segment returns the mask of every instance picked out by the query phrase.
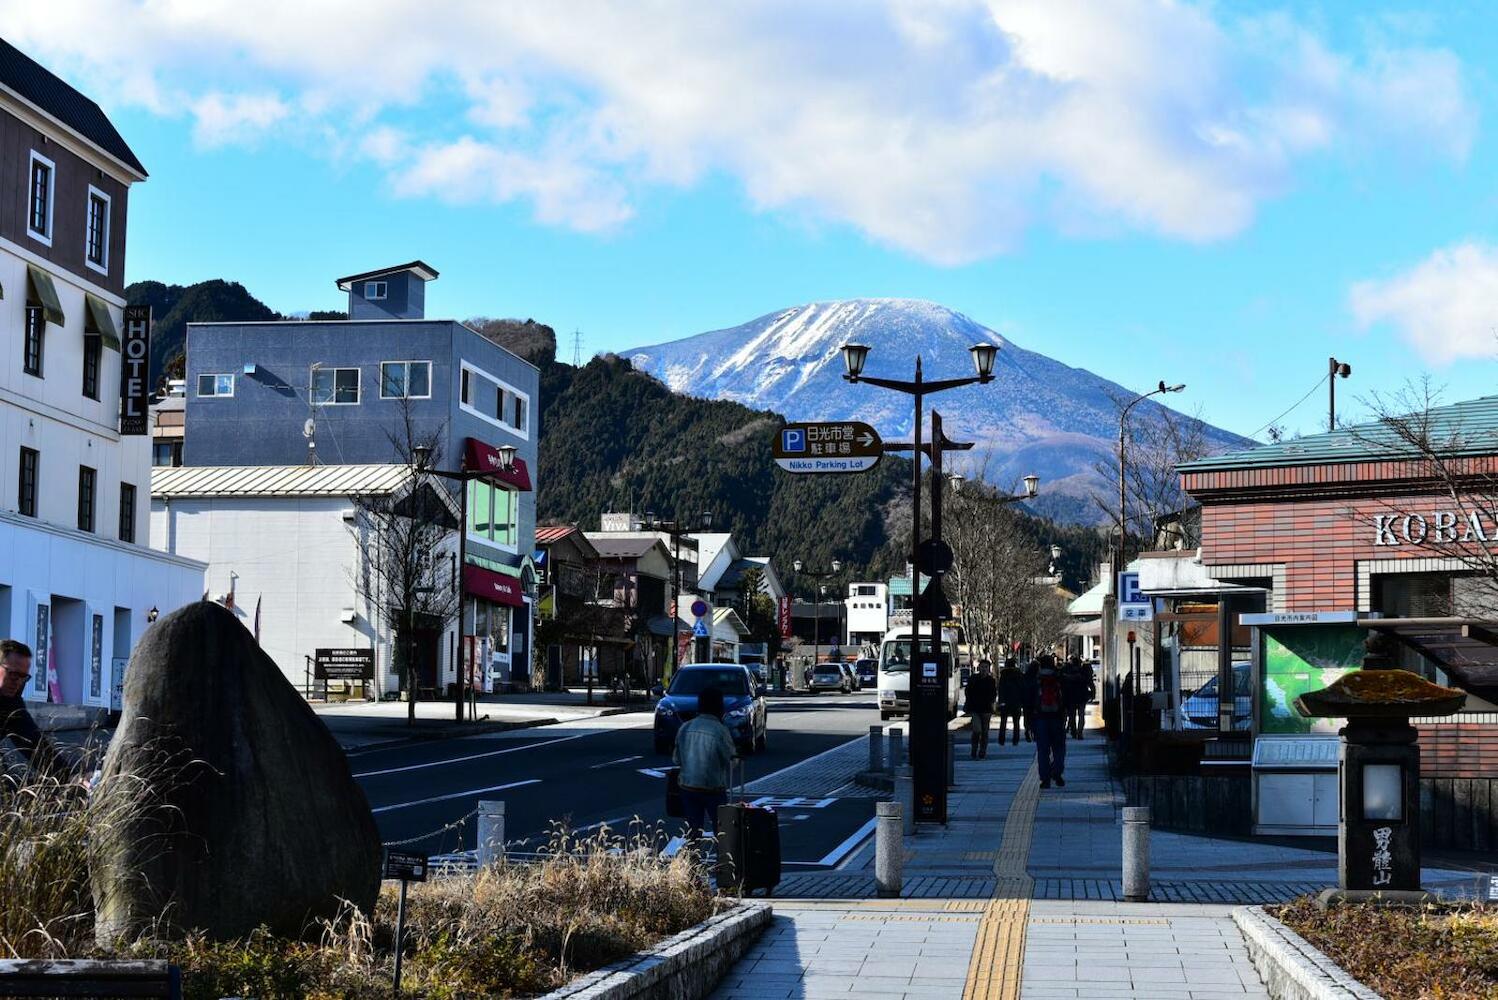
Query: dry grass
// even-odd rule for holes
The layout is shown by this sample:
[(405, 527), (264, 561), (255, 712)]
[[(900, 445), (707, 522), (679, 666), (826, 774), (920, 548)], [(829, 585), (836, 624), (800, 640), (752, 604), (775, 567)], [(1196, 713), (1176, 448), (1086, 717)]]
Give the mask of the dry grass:
[[(545, 992), (582, 973), (627, 956), (707, 918), (718, 908), (700, 863), (689, 852), (663, 859), (656, 851), (658, 831), (637, 825), (627, 837), (605, 829), (583, 839), (558, 828), (537, 863), (504, 863), (479, 873), (446, 877), (409, 887), (402, 995), (433, 1000), (519, 996)], [(95, 946), (87, 857), (143, 799), (139, 780), (115, 778), (89, 795), (81, 786), (44, 776), (24, 780), (0, 779), (0, 950), (7, 957), (110, 957)], [(304, 941), (287, 940), (262, 932), (240, 941), (214, 942), (198, 935), (179, 942), (148, 937), (122, 947), (118, 955), (167, 958), (183, 967), (186, 997), (252, 996), (265, 1000), (316, 998), (377, 998), (391, 996), (397, 890), (387, 883), (371, 916), (350, 908), (338, 921), (309, 929)]]
[(1323, 911), (1307, 896), (1271, 912), (1364, 984), (1391, 1000), (1495, 1000), (1498, 996), (1498, 908), (1476, 906), (1444, 907), (1382, 907), (1367, 905), (1344, 905)]

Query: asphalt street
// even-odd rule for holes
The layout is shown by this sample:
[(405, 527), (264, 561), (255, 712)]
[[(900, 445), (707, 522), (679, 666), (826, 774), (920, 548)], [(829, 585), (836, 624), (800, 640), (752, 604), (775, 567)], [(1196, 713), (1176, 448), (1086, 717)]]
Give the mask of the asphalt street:
[[(386, 843), (426, 836), (408, 847), (432, 855), (473, 848), (476, 828), (472, 820), (459, 824), (482, 799), (500, 799), (506, 803), (506, 838), (515, 852), (543, 845), (556, 822), (581, 831), (605, 822), (619, 830), (638, 817), (663, 845), (682, 825), (664, 816), (664, 778), (657, 769), (671, 761), (652, 752), (652, 713), (642, 712), (529, 729), (350, 752), (350, 763), (370, 802)], [(745, 759), (746, 780), (752, 783), (867, 734), (869, 724), (879, 721), (872, 690), (860, 693), (769, 698), (768, 748)], [(818, 867), (860, 831), (873, 816), (873, 799), (824, 797), (780, 801), (783, 861), (791, 866)]]

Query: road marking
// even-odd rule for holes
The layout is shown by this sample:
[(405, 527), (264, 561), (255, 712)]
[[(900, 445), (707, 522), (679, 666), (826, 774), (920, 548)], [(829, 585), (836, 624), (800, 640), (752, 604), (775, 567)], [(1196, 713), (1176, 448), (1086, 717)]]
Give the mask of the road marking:
[(608, 819), (579, 827), (572, 831), (574, 833), (579, 833), (606, 826), (615, 827), (627, 821), (630, 817), (619, 817)]
[(626, 763), (641, 759), (642, 755), (634, 755), (590, 766), (590, 769), (599, 769), (617, 764)]
[(877, 817), (869, 820), (819, 861), (819, 864), (831, 867), (836, 865), (849, 853), (858, 847), (870, 834), (874, 829), (877, 823)]
[(673, 836), (661, 852), (661, 856), (668, 858), (674, 857), (682, 848), (685, 844), (685, 838), (680, 836)]
[(540, 783), (542, 779), (529, 779), (511, 783), (427, 798), (415, 801), (384, 806), (372, 809), (372, 813), (380, 813), (460, 798), (515, 788)]
[(655, 778), (662, 779), (666, 777), (666, 772), (653, 768), (638, 768), (637, 772)]
[(366, 777), (397, 773), (470, 761), (553, 745), (598, 734), (589, 732), (505, 749), (423, 763), (358, 773), (353, 775), (355, 779)]
[(1027, 868), (1039, 795), (1038, 775), (1033, 763), (1011, 801), (993, 868), (996, 879), (994, 897), (986, 906), (968, 968), (962, 1000), (1017, 1000), (1021, 990), (1025, 941), (1033, 883)]

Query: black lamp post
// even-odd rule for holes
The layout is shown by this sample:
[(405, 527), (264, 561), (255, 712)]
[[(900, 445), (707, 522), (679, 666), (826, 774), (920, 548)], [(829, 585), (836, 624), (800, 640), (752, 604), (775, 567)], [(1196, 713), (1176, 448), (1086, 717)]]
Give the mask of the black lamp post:
[[(417, 445), (412, 448), (412, 459), (418, 487), (428, 475), (460, 483), (458, 545), (459, 636), (458, 663), (459, 688), (455, 698), (455, 717), (458, 722), (464, 721), (464, 686), (471, 687), (464, 630), (464, 623), (467, 599), (463, 591), (462, 575), (466, 567), (466, 539), (468, 531), (468, 482), (491, 477), (495, 471), (509, 472), (514, 470), (517, 450), (513, 445), (503, 444), (496, 447), (499, 460), (499, 470), (467, 470), (449, 471), (427, 468), (431, 450), (427, 445)], [(411, 640), (411, 652), (414, 657), (414, 635)]]
[[(830, 570), (824, 571), (810, 569), (799, 559), (795, 559), (791, 565), (798, 578), (804, 576), (814, 580), (828, 579), (841, 573), (842, 565), (840, 560), (834, 559), (830, 562)], [(820, 635), (821, 599), (825, 593), (826, 586), (813, 586), (814, 613), (814, 648), (812, 660), (813, 670), (819, 658)]]
[(1330, 356), (1328, 370), (1329, 405), (1328, 418), (1328, 431), (1334, 431), (1336, 427), (1335, 385), (1338, 377), (1345, 379), (1351, 376), (1352, 366)]
[[(644, 519), (647, 530), (668, 534), (672, 538), (673, 548), (671, 610), (670, 667), (673, 676), (679, 665), (679, 645), (677, 634), (679, 630), (681, 577), (680, 562), (680, 541), (682, 536), (711, 530), (713, 516), (711, 510), (703, 510), (700, 515), (700, 522), (694, 527), (679, 519), (656, 519), (654, 511), (647, 511)], [(670, 675), (662, 679), (662, 685), (670, 683)]]
[[(931, 649), (936, 665), (935, 676), (927, 678), (920, 654), (923, 595), (913, 593), (912, 624), (912, 670), (910, 686), (912, 760), (915, 772), (915, 796), (918, 821), (946, 822), (948, 740), (945, 735), (948, 677), (952, 665), (940, 659), (940, 616), (936, 607), (930, 608), (932, 624)], [(957, 444), (946, 440), (942, 432), (939, 415), (933, 414), (932, 442), (928, 452), (922, 441), (925, 397), (951, 389), (991, 382), (999, 345), (981, 342), (969, 348), (976, 372), (975, 376), (928, 381), (924, 377), (922, 359), (917, 355), (913, 381), (864, 376), (863, 372), (870, 348), (859, 344), (844, 344), (845, 380), (851, 383), (865, 383), (913, 396), (913, 507), (912, 560), (919, 581), (921, 562), (921, 454), (928, 454), (940, 479), (942, 452)], [(940, 489), (935, 489), (933, 501), (932, 549), (940, 548)], [(932, 573), (932, 596), (939, 596), (940, 572)]]

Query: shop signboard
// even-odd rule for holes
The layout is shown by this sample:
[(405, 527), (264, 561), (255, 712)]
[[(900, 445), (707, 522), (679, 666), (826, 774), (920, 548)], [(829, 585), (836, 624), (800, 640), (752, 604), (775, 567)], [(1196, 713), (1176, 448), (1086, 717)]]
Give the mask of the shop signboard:
[(314, 658), (314, 676), (319, 680), (348, 681), (369, 681), (374, 679), (374, 653), (372, 649), (343, 648), (316, 648)]
[(124, 329), (121, 341), (121, 367), (119, 433), (123, 436), (144, 436), (149, 434), (149, 366), (151, 311), (150, 305), (127, 305), (124, 310)]
[(1259, 730), (1266, 735), (1337, 734), (1341, 724), (1337, 719), (1303, 717), (1294, 707), (1295, 699), (1305, 693), (1322, 689), (1362, 665), (1366, 631), (1353, 624), (1329, 623), (1311, 625), (1261, 626), (1264, 665), (1259, 693)]
[(791, 599), (787, 596), (779, 598), (778, 605), (778, 620), (780, 638), (789, 638), (792, 633)]

